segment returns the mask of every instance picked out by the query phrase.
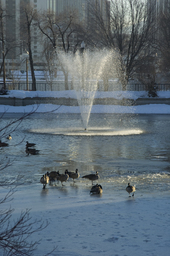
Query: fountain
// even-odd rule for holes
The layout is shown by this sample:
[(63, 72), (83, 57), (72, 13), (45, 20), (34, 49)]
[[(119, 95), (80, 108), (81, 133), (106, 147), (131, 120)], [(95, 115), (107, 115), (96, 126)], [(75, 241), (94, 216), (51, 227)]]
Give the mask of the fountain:
[(112, 67), (112, 71), (116, 79), (118, 60), (118, 55), (116, 51), (110, 50), (111, 51), (105, 50), (95, 51), (91, 52), (88, 50), (84, 50), (84, 42), (82, 42), (81, 51), (76, 53), (75, 55), (71, 54), (59, 53), (59, 58), (62, 66), (64, 66), (71, 77), (72, 78), (73, 86), (77, 96), (78, 104), (80, 108), (81, 115), (84, 128), (87, 132), (88, 124), (96, 92), (98, 88), (99, 84), (104, 78), (108, 72), (109, 68)]
[[(57, 134), (61, 135), (76, 136), (116, 136), (138, 134), (143, 133), (142, 129), (137, 129), (133, 127), (133, 122), (127, 124), (125, 121), (118, 117), (119, 118), (114, 117), (110, 122), (105, 118), (100, 117), (96, 119), (96, 115), (92, 121), (93, 125), (89, 126), (89, 121), (96, 93), (101, 85), (103, 86), (104, 80), (105, 82), (111, 73), (111, 79), (116, 79), (119, 77), (121, 81), (121, 68), (119, 55), (117, 51), (113, 50), (97, 50), (93, 51), (85, 50), (83, 46), (80, 51), (75, 54), (70, 54), (62, 52), (58, 53), (59, 60), (65, 71), (68, 75), (69, 79), (71, 78), (73, 87), (76, 93), (78, 104), (80, 108), (81, 118), (81, 125), (78, 118), (74, 119), (73, 116), (67, 117), (61, 125), (61, 121), (52, 127), (52, 121), (50, 128), (31, 129), (32, 132), (41, 133)], [(126, 125), (128, 127), (126, 130)]]

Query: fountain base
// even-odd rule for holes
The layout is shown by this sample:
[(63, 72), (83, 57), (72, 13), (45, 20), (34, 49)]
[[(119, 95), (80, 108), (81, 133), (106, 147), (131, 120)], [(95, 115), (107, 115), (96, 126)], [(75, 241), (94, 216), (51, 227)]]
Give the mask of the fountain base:
[(79, 128), (58, 128), (50, 129), (46, 128), (38, 129), (33, 129), (29, 130), (29, 132), (36, 133), (40, 133), (57, 135), (74, 136), (121, 136), (138, 135), (144, 133), (144, 131), (140, 129), (111, 129), (106, 127), (100, 128), (94, 127), (90, 127), (87, 131), (86, 127), (85, 129)]

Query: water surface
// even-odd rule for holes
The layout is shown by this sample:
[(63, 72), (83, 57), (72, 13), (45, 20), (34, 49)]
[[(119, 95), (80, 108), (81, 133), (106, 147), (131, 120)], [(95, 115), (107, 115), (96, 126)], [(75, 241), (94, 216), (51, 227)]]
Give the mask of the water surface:
[[(112, 193), (118, 194), (125, 193), (125, 188), (129, 182), (137, 187), (137, 194), (170, 193), (170, 137), (169, 133), (170, 121), (169, 115), (139, 115), (91, 114), (88, 130), (83, 130), (80, 114), (34, 114), (20, 124), (12, 134), (13, 139), (9, 143), (9, 147), (0, 149), (1, 158), (10, 159), (12, 164), (1, 174), (0, 181), (3, 182), (4, 180), (11, 181), (15, 180), (18, 175), (22, 176), (18, 182), (27, 185), (34, 185), (41, 186), (39, 183), (40, 177), (47, 171), (59, 171), (64, 174), (65, 169), (72, 171), (78, 168), (81, 176), (98, 171), (100, 176), (99, 184), (102, 184), (105, 193), (109, 195)], [(85, 180), (80, 178), (74, 186), (71, 180), (64, 185), (70, 193), (80, 193), (87, 190), (91, 187), (91, 183)], [(26, 156), (25, 149), (26, 141), (32, 142), (36, 143), (36, 149), (40, 150), (40, 154), (35, 156), (30, 155)], [(18, 115), (8, 114), (1, 121), (0, 127), (18, 117)], [(61, 183), (56, 185), (61, 188)]]

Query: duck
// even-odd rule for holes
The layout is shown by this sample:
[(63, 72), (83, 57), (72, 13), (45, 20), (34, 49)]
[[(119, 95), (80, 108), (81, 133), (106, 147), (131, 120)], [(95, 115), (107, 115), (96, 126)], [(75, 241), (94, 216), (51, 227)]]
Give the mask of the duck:
[(39, 154), (39, 150), (37, 150), (33, 148), (34, 149), (30, 148), (26, 147), (25, 153), (26, 151), (27, 155), (31, 154), (32, 155), (38, 155)]
[(92, 181), (92, 185), (93, 185), (93, 181), (96, 180), (98, 180), (100, 178), (97, 171), (96, 170), (96, 174), (89, 174), (82, 177), (83, 178), (88, 179)]
[(45, 189), (47, 184), (49, 183), (49, 177), (47, 172), (46, 174), (41, 177), (40, 182), (41, 183), (43, 184), (43, 189)]
[(3, 142), (2, 143), (0, 139), (0, 147), (4, 147), (8, 146), (8, 143)]
[(9, 134), (7, 137), (8, 140), (11, 140), (12, 138), (13, 137)]
[(29, 143), (27, 140), (26, 143), (26, 147), (33, 147), (37, 144), (33, 143)]
[(60, 174), (57, 176), (57, 180), (61, 182), (61, 183), (63, 187), (63, 182), (66, 182), (68, 180), (69, 176), (68, 174)]
[(71, 171), (71, 172), (67, 170), (65, 170), (65, 174), (68, 174), (71, 179), (72, 177), (74, 183), (76, 178), (77, 180), (80, 176), (79, 172), (78, 174), (78, 169), (76, 169), (75, 172)]
[(136, 190), (135, 186), (130, 185), (130, 184), (129, 182), (127, 188), (126, 186), (126, 191), (129, 193), (129, 197), (131, 197), (131, 195), (130, 194), (133, 193), (132, 196), (135, 196), (134, 195), (135, 190), (136, 192)]
[(90, 191), (91, 194), (102, 194), (103, 190), (101, 185), (99, 184), (97, 184), (93, 186)]

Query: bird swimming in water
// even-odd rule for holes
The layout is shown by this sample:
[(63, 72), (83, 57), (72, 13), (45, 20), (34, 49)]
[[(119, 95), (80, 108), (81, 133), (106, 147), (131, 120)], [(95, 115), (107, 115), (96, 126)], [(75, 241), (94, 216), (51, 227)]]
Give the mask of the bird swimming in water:
[(7, 147), (8, 145), (8, 143), (3, 142), (2, 143), (0, 139), (0, 147)]
[(33, 143), (29, 143), (27, 140), (26, 143), (26, 147), (33, 147), (37, 144)]
[(12, 138), (13, 137), (9, 134), (7, 137), (8, 140), (11, 140)]

